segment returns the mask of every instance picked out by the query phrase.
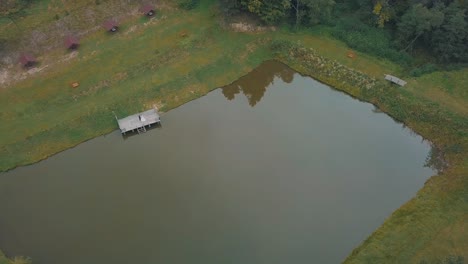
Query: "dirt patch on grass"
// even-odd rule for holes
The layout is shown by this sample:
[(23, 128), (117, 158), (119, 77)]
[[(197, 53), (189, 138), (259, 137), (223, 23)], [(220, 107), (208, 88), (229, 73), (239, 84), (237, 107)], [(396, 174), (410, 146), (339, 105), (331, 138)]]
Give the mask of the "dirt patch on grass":
[(235, 32), (247, 32), (254, 33), (270, 31), (276, 31), (276, 28), (272, 26), (262, 26), (246, 23), (248, 22), (237, 22), (235, 23), (230, 23), (229, 25), (230, 29), (234, 31)]
[[(0, 84), (5, 88), (30, 75), (42, 71), (57, 62), (67, 61), (75, 57), (75, 53), (58, 58), (50, 54), (59, 49), (64, 49), (63, 43), (65, 36), (72, 35), (82, 38), (99, 30), (103, 30), (101, 24), (107, 19), (111, 18), (117, 20), (121, 25), (133, 18), (140, 16), (139, 7), (143, 1), (112, 0), (103, 2), (99, 5), (92, 3), (85, 5), (80, 5), (77, 3), (60, 5), (60, 7), (52, 7), (53, 3), (50, 4), (35, 17), (31, 16), (31, 19), (41, 20), (43, 22), (29, 21), (30, 17), (24, 17), (15, 22), (15, 28), (9, 25), (1, 27), (0, 31), (6, 38), (10, 39), (4, 50), (0, 52)], [(19, 55), (24, 52), (31, 53), (40, 58), (41, 67), (32, 69), (27, 71), (17, 66)], [(130, 27), (125, 31), (124, 35), (130, 34), (139, 27), (135, 25)], [(168, 8), (171, 6), (164, 3), (159, 3), (157, 7)], [(36, 25), (33, 23), (40, 23)]]
[(0, 83), (1, 87), (6, 87), (6, 83), (8, 82), (9, 78), (9, 72), (6, 70), (1, 70), (0, 73)]
[(0, 71), (0, 83), (2, 88), (6, 88), (18, 82), (26, 79), (37, 74), (46, 70), (47, 69), (52, 68), (58, 64), (65, 63), (77, 58), (79, 51), (74, 51), (58, 57), (52, 56), (46, 56), (39, 58), (40, 64), (35, 67), (27, 69), (20, 66), (12, 64)]
[(223, 17), (223, 20), (219, 22), (223, 27), (227, 29), (235, 32), (254, 33), (258, 33), (270, 31), (276, 31), (276, 27), (264, 25), (259, 19), (254, 16), (247, 14), (243, 14), (232, 17)]
[(135, 30), (139, 27), (136, 25), (134, 25), (130, 27), (124, 34), (125, 35), (127, 35), (135, 31), (137, 31)]

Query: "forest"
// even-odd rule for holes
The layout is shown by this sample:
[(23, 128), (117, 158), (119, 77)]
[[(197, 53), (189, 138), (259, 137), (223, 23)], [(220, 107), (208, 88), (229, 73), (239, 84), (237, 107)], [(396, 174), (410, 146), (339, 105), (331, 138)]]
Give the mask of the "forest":
[[(458, 68), (468, 62), (468, 1), (464, 0), (218, 0), (220, 8), (227, 17), (241, 14), (251, 14), (267, 25), (288, 26), (293, 30), (302, 29), (312, 29), (320, 28), (346, 43), (351, 48), (390, 60), (405, 66), (412, 66), (412, 75), (416, 76), (436, 70), (441, 67), (445, 69)], [(14, 19), (14, 15), (29, 4), (41, 0), (1, 0), (0, 5), (0, 18), (7, 18)], [(188, 9), (195, 8), (199, 0), (178, 0), (181, 7)]]
[[(345, 42), (352, 48), (378, 56), (405, 65), (421, 63), (426, 64), (418, 71), (432, 71), (438, 67), (468, 62), (468, 32), (467, 1), (461, 0), (315, 0), (220, 0), (220, 6), (226, 15), (235, 15), (241, 13), (248, 13), (257, 17), (266, 24), (275, 25), (287, 25), (294, 29), (305, 28), (323, 27), (333, 36)], [(422, 72), (413, 72), (415, 76)]]

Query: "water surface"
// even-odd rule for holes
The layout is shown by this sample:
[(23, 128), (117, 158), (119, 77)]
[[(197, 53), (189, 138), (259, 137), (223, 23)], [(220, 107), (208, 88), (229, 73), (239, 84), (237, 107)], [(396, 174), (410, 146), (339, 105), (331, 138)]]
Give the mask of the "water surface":
[(396, 209), (411, 198), (433, 172), (423, 166), (430, 145), (384, 114), (374, 112), (372, 105), (355, 100), (307, 77), (301, 76), (279, 63), (268, 62), (230, 86), (216, 90), (204, 97), (162, 115), (162, 127), (124, 140), (118, 132), (89, 141), (32, 166), (22, 167), (0, 175), (0, 246), (7, 254), (31, 256), (35, 264), (55, 264), (202, 263), (264, 264), (283, 263), (339, 263)]

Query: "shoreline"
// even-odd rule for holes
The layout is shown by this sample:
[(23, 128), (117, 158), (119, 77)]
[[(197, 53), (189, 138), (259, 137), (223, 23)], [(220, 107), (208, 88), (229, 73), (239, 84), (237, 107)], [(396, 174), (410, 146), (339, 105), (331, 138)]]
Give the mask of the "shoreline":
[[(299, 74), (304, 77), (308, 77), (313, 79), (327, 86), (332, 89), (352, 98), (357, 101), (372, 104), (375, 108), (380, 110), (376, 104), (372, 103), (350, 93), (345, 90), (337, 88), (333, 86), (326, 82), (324, 82), (307, 73), (300, 72), (279, 59), (277, 58), (273, 58), (262, 62), (247, 73), (242, 75), (235, 80), (223, 86), (211, 89), (197, 97), (191, 99), (171, 108), (165, 109), (165, 111), (159, 114), (163, 114), (180, 107), (190, 102), (201, 98), (205, 96), (209, 93), (222, 88), (230, 85), (247, 75), (263, 64), (272, 61), (280, 63), (294, 71), (295, 73)], [(74, 148), (84, 143), (92, 140), (102, 136), (105, 136), (112, 133), (118, 129), (117, 123), (113, 129), (111, 128), (107, 131), (84, 140), (78, 143), (64, 148), (54, 153), (50, 153), (46, 156), (27, 164), (19, 164), (13, 167), (3, 171), (0, 171), (0, 178), (4, 174), (13, 170), (23, 167), (32, 166), (53, 156), (58, 155), (63, 152)], [(395, 118), (395, 117), (384, 111), (380, 111), (384, 114), (388, 116), (395, 122), (409, 128), (411, 131), (419, 136), (425, 141), (427, 141), (432, 147), (433, 142), (429, 139), (418, 133), (413, 128), (409, 127), (402, 121)]]

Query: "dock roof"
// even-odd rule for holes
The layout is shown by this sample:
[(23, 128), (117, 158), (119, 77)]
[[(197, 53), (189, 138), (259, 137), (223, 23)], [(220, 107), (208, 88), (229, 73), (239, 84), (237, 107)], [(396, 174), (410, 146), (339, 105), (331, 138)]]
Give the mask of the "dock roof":
[(155, 109), (152, 109), (147, 111), (136, 114), (120, 119), (118, 119), (118, 124), (121, 131), (121, 133), (123, 133), (137, 129), (143, 127), (160, 122), (160, 118), (159, 115)]

